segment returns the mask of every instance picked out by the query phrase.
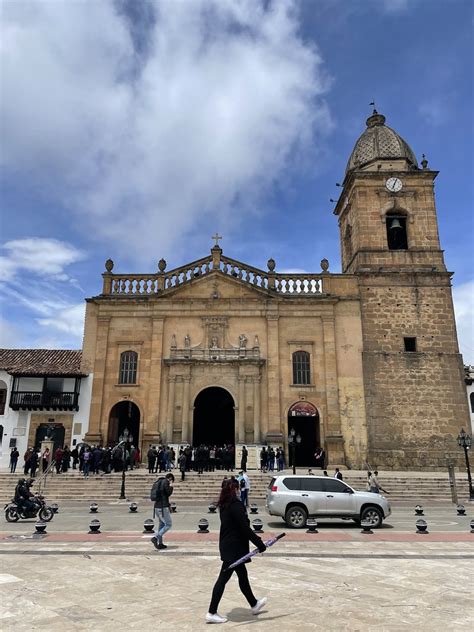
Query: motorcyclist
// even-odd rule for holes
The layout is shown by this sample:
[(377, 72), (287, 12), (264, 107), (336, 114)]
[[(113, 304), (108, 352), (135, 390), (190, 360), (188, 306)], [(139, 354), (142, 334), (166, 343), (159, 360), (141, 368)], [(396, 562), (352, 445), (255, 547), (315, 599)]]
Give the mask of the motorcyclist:
[(34, 482), (34, 479), (28, 479), (23, 486), (22, 485), (19, 491), (22, 499), (22, 507), (21, 511), (26, 515), (34, 511), (36, 507), (36, 503), (31, 500), (34, 496), (30, 489)]
[(21, 491), (22, 487), (24, 487), (26, 483), (26, 481), (24, 478), (20, 478), (17, 483), (14, 494), (14, 501), (18, 507), (18, 511), (21, 511), (23, 507), (23, 497)]

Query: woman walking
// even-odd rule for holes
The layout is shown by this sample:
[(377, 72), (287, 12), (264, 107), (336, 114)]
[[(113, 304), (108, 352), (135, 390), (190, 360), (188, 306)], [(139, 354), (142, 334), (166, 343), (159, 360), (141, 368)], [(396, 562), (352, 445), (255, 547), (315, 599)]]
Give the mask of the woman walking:
[(212, 593), (212, 598), (206, 618), (206, 623), (225, 623), (227, 618), (217, 613), (219, 603), (224, 592), (226, 584), (235, 570), (238, 577), (240, 588), (251, 608), (252, 614), (257, 615), (266, 604), (266, 598), (257, 600), (252, 591), (249, 581), (245, 562), (230, 570), (226, 570), (228, 566), (249, 552), (249, 541), (256, 545), (260, 552), (264, 552), (266, 547), (263, 541), (250, 527), (250, 523), (244, 507), (240, 499), (239, 485), (236, 479), (224, 479), (218, 504), (220, 512), (221, 523), (219, 541), (220, 556), (223, 563)]

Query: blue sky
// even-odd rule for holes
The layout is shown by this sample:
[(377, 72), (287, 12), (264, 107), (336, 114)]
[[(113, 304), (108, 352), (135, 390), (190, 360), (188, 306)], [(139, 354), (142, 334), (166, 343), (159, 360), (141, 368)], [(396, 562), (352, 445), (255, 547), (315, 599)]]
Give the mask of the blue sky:
[(473, 239), (473, 3), (469, 0), (316, 0), (271, 2), (220, 0), (164, 2), (94, 1), (82, 2), (2, 1), (1, 74), (1, 209), (0, 290), (2, 297), (0, 344), (4, 346), (81, 347), (84, 297), (99, 294), (105, 258), (114, 258), (116, 272), (155, 271), (158, 259), (166, 257), (169, 269), (208, 254), (216, 229), (223, 235), (223, 253), (263, 269), (270, 255), (277, 261), (277, 270), (319, 271), (319, 261), (326, 256), (334, 273), (340, 271), (338, 228), (330, 198), (337, 198), (347, 160), (374, 102), (390, 124), (410, 145), (419, 159), (425, 152), (431, 168), (439, 170), (436, 189), (440, 234), (448, 268), (455, 272), (454, 293), (460, 341), (465, 361), (474, 364), (472, 247)]

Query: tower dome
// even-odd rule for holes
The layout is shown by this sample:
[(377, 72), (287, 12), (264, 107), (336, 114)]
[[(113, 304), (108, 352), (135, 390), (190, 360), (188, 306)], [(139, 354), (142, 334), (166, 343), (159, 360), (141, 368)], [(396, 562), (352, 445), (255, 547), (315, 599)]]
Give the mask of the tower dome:
[(357, 140), (346, 167), (346, 175), (354, 169), (363, 167), (376, 160), (399, 159), (405, 159), (410, 167), (418, 167), (417, 160), (415, 155), (410, 147), (393, 129), (385, 125), (385, 117), (374, 110), (372, 115), (366, 120), (367, 128)]

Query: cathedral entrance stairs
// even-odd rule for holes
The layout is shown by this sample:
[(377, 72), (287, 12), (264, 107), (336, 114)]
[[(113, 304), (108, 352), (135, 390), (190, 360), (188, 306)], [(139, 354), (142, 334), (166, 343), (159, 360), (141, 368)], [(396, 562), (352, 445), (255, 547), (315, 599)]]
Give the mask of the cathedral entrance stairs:
[[(122, 476), (120, 472), (107, 475), (91, 476), (86, 480), (75, 470), (68, 473), (50, 476), (42, 490), (48, 501), (115, 502), (119, 500)], [(398, 502), (424, 503), (440, 501), (447, 502), (452, 500), (447, 472), (379, 472), (379, 478), (382, 485), (389, 493), (388, 500)], [(179, 473), (175, 471), (176, 481), (172, 499), (178, 504), (209, 503), (217, 500), (221, 483), (224, 476), (233, 474), (221, 471), (205, 473), (201, 476), (194, 472), (187, 473), (185, 482), (181, 482)], [(149, 501), (150, 488), (157, 475), (148, 473), (147, 469), (139, 469), (126, 473), (126, 497), (140, 502)], [(251, 483), (250, 501), (258, 504), (262, 509), (271, 475), (253, 471), (248, 471)], [(6, 503), (12, 497), (17, 480), (22, 476), (22, 472), (14, 474), (3, 472), (0, 476), (0, 502)], [(365, 490), (366, 473), (362, 471), (344, 471), (344, 480), (357, 490)], [(457, 472), (456, 477), (459, 502), (465, 502), (468, 498), (468, 488), (467, 477), (464, 472)], [(307, 474), (306, 468), (297, 473)], [(292, 473), (287, 470), (286, 474)]]

